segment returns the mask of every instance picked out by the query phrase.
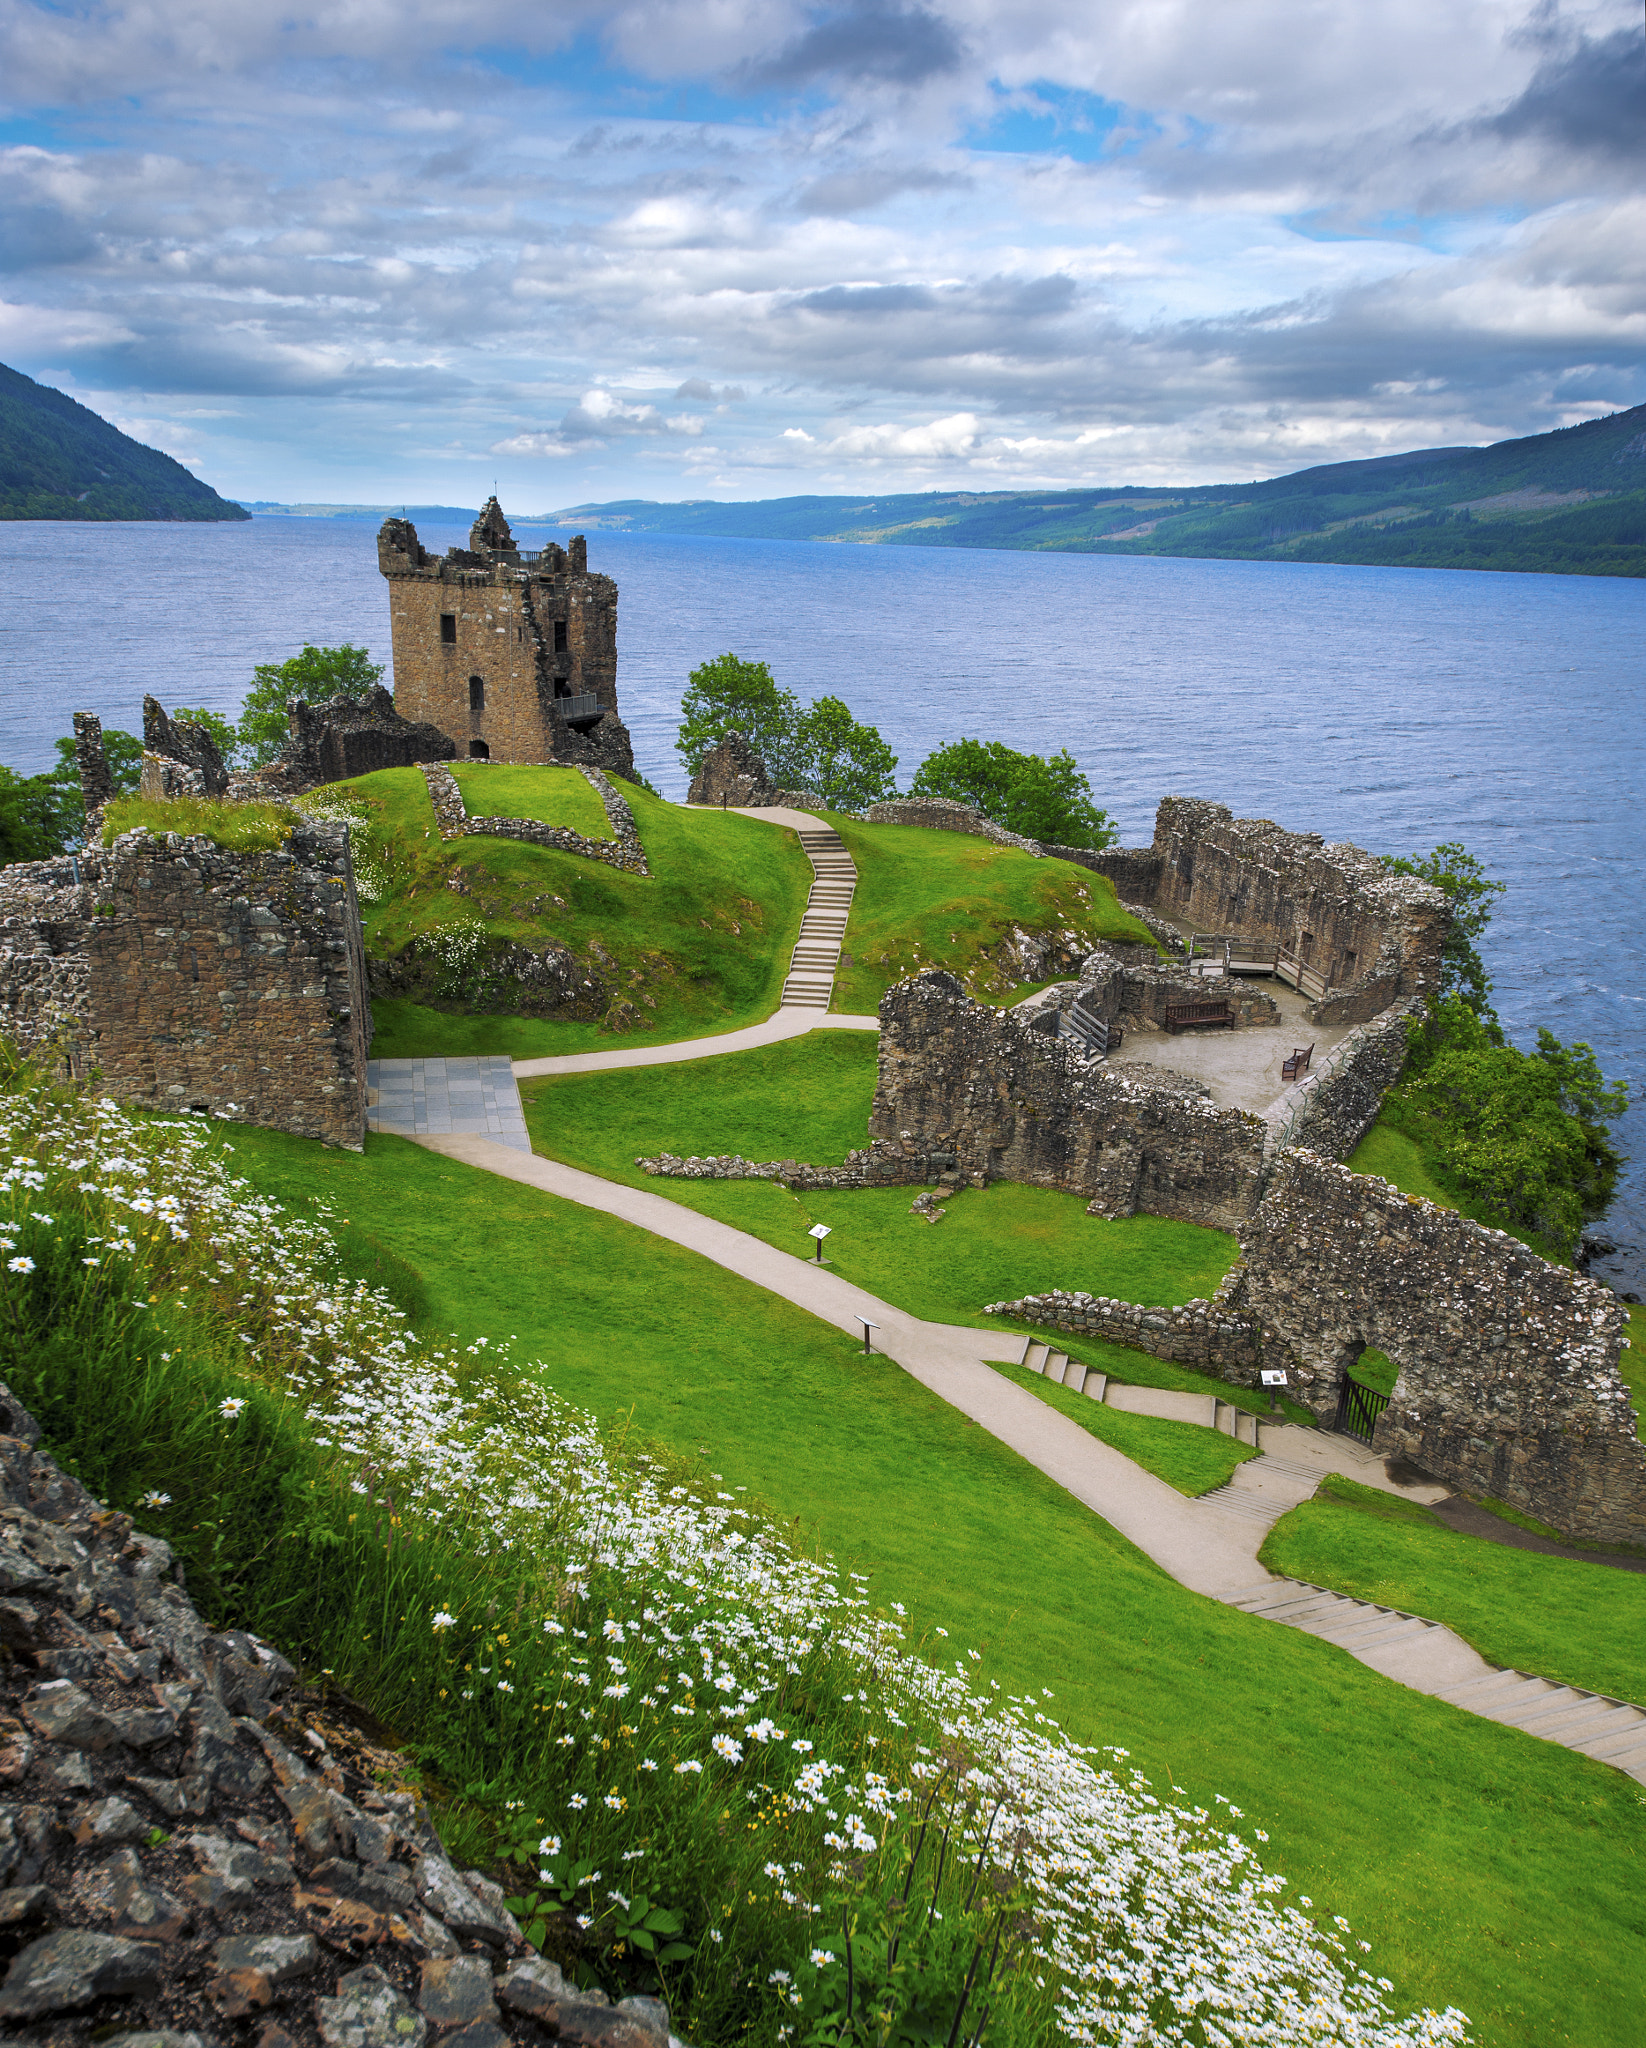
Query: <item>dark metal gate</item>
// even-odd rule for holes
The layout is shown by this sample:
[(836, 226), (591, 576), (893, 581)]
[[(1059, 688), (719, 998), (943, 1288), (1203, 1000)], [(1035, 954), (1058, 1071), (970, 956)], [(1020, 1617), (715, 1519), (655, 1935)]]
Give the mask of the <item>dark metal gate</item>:
[(1345, 1372), (1340, 1387), (1340, 1395), (1334, 1429), (1370, 1446), (1378, 1419), (1392, 1397), (1356, 1380)]

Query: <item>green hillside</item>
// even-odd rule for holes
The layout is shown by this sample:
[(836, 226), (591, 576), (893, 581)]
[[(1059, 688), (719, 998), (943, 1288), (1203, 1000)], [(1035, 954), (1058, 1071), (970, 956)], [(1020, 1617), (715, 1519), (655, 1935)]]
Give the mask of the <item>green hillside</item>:
[(775, 539), (1324, 562), (1622, 576), (1646, 575), (1646, 405), (1572, 428), (1485, 446), (1438, 449), (1323, 466), (1259, 483), (1203, 487), (797, 498), (734, 504), (629, 501), (569, 508), (558, 517), (586, 528)]
[(169, 456), (136, 442), (69, 397), (0, 364), (0, 520), (70, 520), (217, 521), (249, 519), (250, 513), (226, 500)]

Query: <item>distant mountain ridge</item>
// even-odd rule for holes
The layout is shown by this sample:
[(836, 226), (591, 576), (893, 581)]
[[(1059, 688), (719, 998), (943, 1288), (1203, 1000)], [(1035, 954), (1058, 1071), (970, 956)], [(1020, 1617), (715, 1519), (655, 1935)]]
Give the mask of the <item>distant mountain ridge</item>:
[(1481, 447), (1440, 448), (1317, 467), (1247, 485), (799, 497), (738, 503), (621, 501), (573, 506), (555, 515), (557, 523), (634, 532), (911, 545), (1159, 555), (1624, 576), (1646, 576), (1646, 405), (1577, 426)]
[(251, 517), (241, 506), (225, 499), (172, 458), (134, 440), (64, 394), (0, 364), (0, 520), (118, 521), (122, 520), (235, 521)]

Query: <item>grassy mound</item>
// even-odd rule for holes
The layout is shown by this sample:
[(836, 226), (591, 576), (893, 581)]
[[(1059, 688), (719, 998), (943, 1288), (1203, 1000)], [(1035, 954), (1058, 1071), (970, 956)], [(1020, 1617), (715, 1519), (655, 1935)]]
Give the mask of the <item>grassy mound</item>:
[[(656, 1043), (736, 1028), (768, 1016), (776, 1006), (813, 871), (792, 832), (733, 814), (685, 810), (623, 783), (653, 873), (645, 878), (549, 849), (493, 838), (439, 839), (423, 776), (400, 768), (327, 788), (326, 809), (351, 811), (367, 952), (375, 961), (423, 963), (406, 994), (374, 998), (376, 1057), (492, 1052), (519, 1056), (578, 1051), (613, 1042)], [(495, 768), (463, 773), (465, 803), (480, 802), (489, 814), (533, 816), (610, 836), (604, 812), (583, 776), (564, 768)], [(584, 969), (592, 992), (573, 1018), (521, 1015), (520, 988), (491, 965), (510, 943), (540, 952), (554, 943), (570, 949)]]
[(1002, 1003), (1029, 992), (1007, 950), (1014, 925), (1034, 934), (1066, 929), (1079, 935), (1085, 951), (1106, 939), (1150, 943), (1147, 931), (1120, 908), (1109, 880), (1066, 862), (1036, 857), (968, 835), (913, 827), (874, 824), (830, 814), (859, 873), (843, 950), (850, 958), (836, 978), (832, 1008), (847, 1014), (872, 1014), (887, 989), (922, 968), (943, 967), (955, 974), (979, 998)]
[(471, 816), (521, 818), (569, 828), (590, 839), (610, 840), (615, 837), (597, 792), (577, 768), (568, 766), (477, 765), (457, 763), (451, 768), (461, 792), (465, 808)]
[(286, 844), (296, 820), (291, 809), (274, 802), (236, 803), (193, 797), (159, 800), (131, 796), (114, 798), (103, 810), (102, 842), (107, 847), (122, 833), (143, 829), (158, 835), (200, 836), (225, 849), (236, 851), (277, 850)]
[(1260, 1559), (1270, 1570), (1446, 1623), (1491, 1662), (1646, 1705), (1646, 1574), (1492, 1544), (1452, 1530), (1419, 1506), (1334, 1476), (1324, 1481), (1317, 1495), (1280, 1519), (1265, 1542)]
[(689, 1455), (708, 1448), (728, 1490), (744, 1484), (864, 1573), (870, 1599), (953, 1631), (944, 1654), (975, 1644), (1006, 1688), (1030, 1692), (1076, 1741), (1122, 1744), (1151, 1778), (1207, 1803), (1224, 1794), (1269, 1836), (1261, 1853), (1325, 1914), (1348, 1915), (1403, 2001), (1462, 2004), (1491, 2048), (1631, 2048), (1646, 1976), (1639, 1903), (1646, 1874), (1646, 1821), (1634, 1783), (1587, 1760), (1393, 1686), (1328, 1646), (1188, 1594), (1047, 1479), (883, 1359), (864, 1359), (848, 1339), (699, 1259), (618, 1222), (458, 1165), (400, 1140), (371, 1138), (362, 1157), (270, 1133), (232, 1130), (236, 1165), (274, 1195), (303, 1205), (323, 1197), (423, 1271), (436, 1325), (464, 1342), (512, 1332), (559, 1392)]
[(994, 1368), (1080, 1425), (1091, 1435), (1125, 1455), (1187, 1496), (1196, 1497), (1224, 1486), (1241, 1463), (1259, 1454), (1255, 1446), (1243, 1445), (1217, 1431), (1191, 1423), (1136, 1415), (1109, 1407), (1022, 1367), (1001, 1365)]
[(866, 1142), (878, 1039), (868, 1032), (822, 1031), (766, 1048), (675, 1065), (527, 1081), (521, 1091), (534, 1149), (568, 1164), (668, 1197), (803, 1256), (813, 1223), (829, 1225), (828, 1255), (841, 1273), (926, 1320), (999, 1327), (980, 1312), (988, 1302), (1063, 1286), (1150, 1304), (1173, 1304), (1212, 1293), (1237, 1254), (1233, 1237), (1201, 1226), (1141, 1215), (1113, 1222), (1090, 1217), (1076, 1194), (1004, 1182), (956, 1195), (937, 1225), (910, 1213), (912, 1188), (793, 1192), (775, 1182), (660, 1179), (642, 1173), (634, 1158), (667, 1150), (682, 1156), (733, 1153), (760, 1160), (796, 1158), (827, 1166)]

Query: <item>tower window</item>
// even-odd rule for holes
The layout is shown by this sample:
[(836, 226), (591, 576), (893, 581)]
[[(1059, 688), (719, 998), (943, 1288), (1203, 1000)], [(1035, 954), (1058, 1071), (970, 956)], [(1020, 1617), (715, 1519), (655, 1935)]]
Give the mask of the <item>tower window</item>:
[(567, 621), (557, 619), (554, 623), (554, 652), (563, 654), (568, 648), (568, 636)]
[(471, 759), (480, 760), (489, 760), (489, 746), (485, 741), (478, 739), (472, 739), (469, 744), (469, 755)]
[(469, 708), (471, 712), (479, 712), (485, 708), (485, 684), (480, 676), (470, 676), (469, 681)]
[(457, 639), (457, 619), (455, 614), (440, 614), (440, 634), (441, 644), (445, 646), (455, 646)]

